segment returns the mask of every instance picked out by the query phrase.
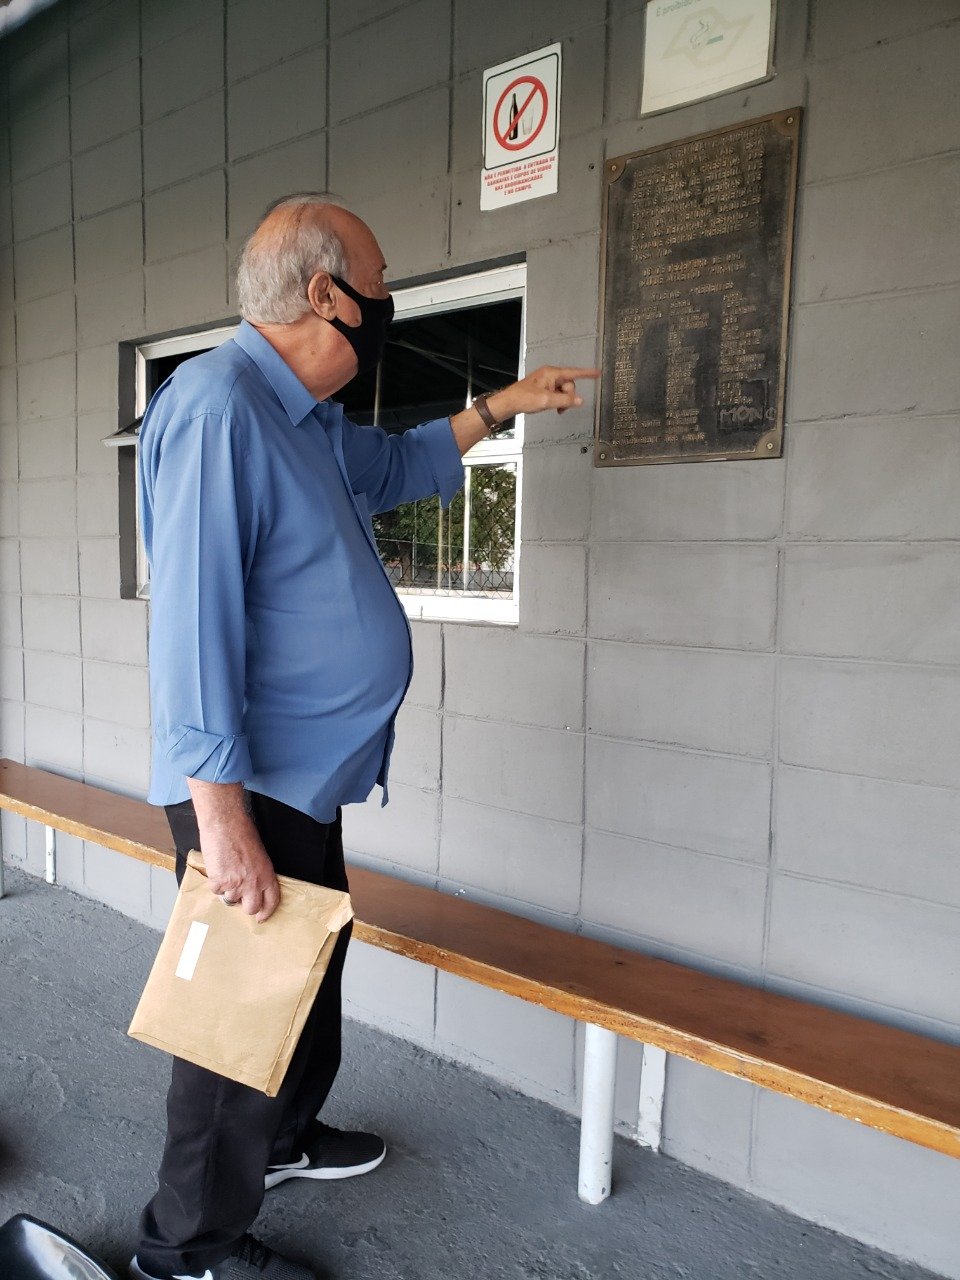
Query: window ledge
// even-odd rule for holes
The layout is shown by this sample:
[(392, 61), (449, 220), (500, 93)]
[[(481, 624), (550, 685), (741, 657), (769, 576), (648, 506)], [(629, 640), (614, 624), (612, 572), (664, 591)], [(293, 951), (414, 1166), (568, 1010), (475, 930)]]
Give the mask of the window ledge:
[(442, 621), (475, 622), (502, 625), (517, 625), (519, 621), (519, 610), (515, 599), (476, 595), (440, 595), (426, 591), (422, 593), (415, 590), (398, 590), (397, 594), (409, 619), (419, 621)]

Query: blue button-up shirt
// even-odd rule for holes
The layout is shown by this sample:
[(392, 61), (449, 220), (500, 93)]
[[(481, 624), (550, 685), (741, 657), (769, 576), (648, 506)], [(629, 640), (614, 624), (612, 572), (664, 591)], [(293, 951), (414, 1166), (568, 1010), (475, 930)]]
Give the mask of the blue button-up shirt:
[(234, 340), (181, 365), (153, 396), (140, 433), (139, 486), (144, 538), (151, 569), (150, 677), (154, 735), (150, 802), (170, 805), (188, 798), (186, 778), (241, 784), (328, 822), (341, 804), (364, 800), (379, 781), (384, 803), (395, 716), (412, 677), (411, 629), (375, 546), (371, 515), (438, 493), (446, 506), (464, 481), (461, 456), (447, 417), (399, 435), (353, 425), (334, 401), (318, 402), (258, 330), (243, 322)]

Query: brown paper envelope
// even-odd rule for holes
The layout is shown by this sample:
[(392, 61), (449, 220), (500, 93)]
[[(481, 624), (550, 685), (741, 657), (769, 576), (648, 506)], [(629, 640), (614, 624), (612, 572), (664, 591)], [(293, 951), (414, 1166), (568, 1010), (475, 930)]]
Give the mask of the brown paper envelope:
[(212, 893), (193, 853), (151, 973), (129, 1028), (130, 1036), (273, 1096), (277, 1093), (325, 973), (339, 932), (353, 915), (348, 894), (280, 875), (281, 903), (268, 921), (259, 924), (237, 906), (228, 906)]

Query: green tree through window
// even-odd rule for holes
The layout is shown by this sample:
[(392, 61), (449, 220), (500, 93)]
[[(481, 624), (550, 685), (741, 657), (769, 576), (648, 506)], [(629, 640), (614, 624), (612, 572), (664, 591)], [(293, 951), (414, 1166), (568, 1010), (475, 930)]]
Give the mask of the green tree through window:
[(466, 492), (460, 491), (445, 512), (437, 499), (408, 504), (375, 518), (374, 526), (381, 553), (396, 585), (400, 588), (511, 594), (516, 514), (516, 470), (513, 464), (470, 465), (467, 470), (470, 493), (469, 527), (466, 521)]

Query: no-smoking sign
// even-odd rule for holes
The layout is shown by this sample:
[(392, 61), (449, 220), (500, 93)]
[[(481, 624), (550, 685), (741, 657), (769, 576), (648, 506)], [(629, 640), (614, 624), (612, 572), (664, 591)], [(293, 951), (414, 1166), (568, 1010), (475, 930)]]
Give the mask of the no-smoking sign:
[(557, 192), (559, 105), (561, 73), (561, 45), (556, 44), (487, 70), (484, 74), (484, 163), (481, 186), (481, 210), (491, 209)]

